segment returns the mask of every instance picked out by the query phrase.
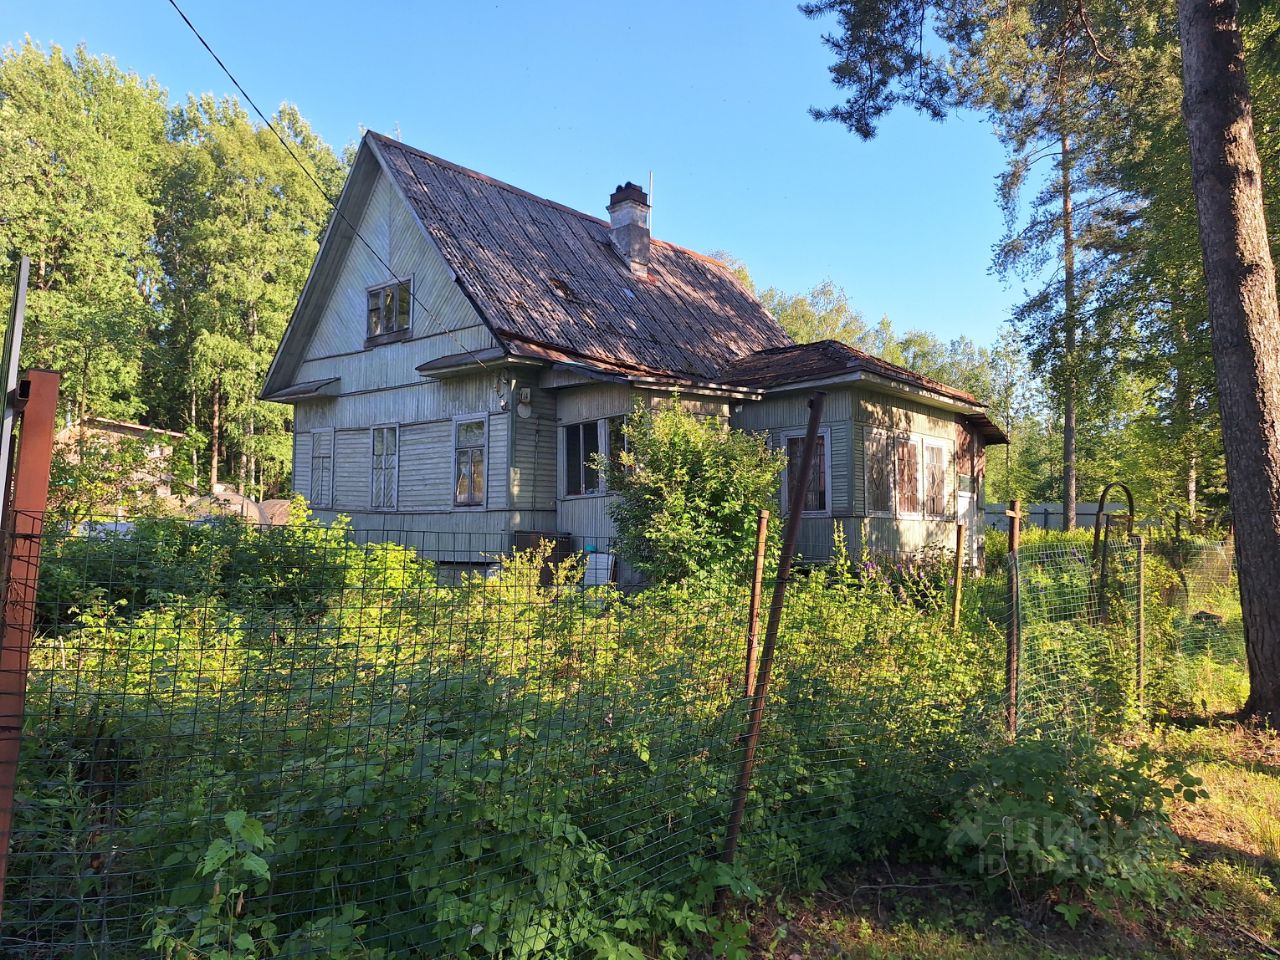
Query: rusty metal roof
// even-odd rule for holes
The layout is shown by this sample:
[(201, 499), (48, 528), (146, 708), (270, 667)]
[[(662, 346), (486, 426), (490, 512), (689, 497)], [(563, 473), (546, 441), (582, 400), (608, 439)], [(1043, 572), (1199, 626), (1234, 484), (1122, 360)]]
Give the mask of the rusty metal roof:
[(652, 240), (647, 279), (635, 277), (610, 244), (608, 223), (420, 151), (374, 132), (368, 137), (458, 278), (458, 283), (502, 343), (519, 351), (533, 344), (613, 366), (712, 380), (726, 363), (757, 350), (789, 346), (790, 337), (723, 263), (663, 241)]
[(834, 377), (849, 373), (867, 372), (918, 387), (951, 399), (978, 406), (982, 403), (968, 393), (879, 358), (838, 341), (826, 340), (768, 349), (735, 359), (722, 368), (720, 378), (727, 383), (768, 389), (784, 385)]

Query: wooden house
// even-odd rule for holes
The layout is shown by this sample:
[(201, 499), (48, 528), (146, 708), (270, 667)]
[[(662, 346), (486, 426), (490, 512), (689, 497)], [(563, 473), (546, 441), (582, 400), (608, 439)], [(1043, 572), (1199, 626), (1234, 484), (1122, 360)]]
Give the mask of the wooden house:
[(678, 394), (685, 403), (742, 428), (769, 434), (770, 442), (794, 456), (806, 422), (806, 398), (815, 386), (827, 391), (820, 464), (808, 491), (801, 548), (809, 559), (829, 557), (836, 521), (843, 522), (852, 550), (900, 551), (953, 542), (956, 519), (980, 529), (985, 446), (1006, 440), (974, 397), (833, 341), (796, 345), (725, 264), (650, 236), (648, 197), (631, 182), (613, 192), (604, 221), (370, 132), (361, 143), (333, 219), (268, 375), (262, 397), (294, 405), (293, 484), (320, 517), (349, 516), (356, 531), (416, 545), (442, 558), (470, 562), (545, 534), (571, 538), (573, 548), (605, 550), (613, 532), (609, 493), (592, 461), (622, 443), (621, 420), (639, 402)]

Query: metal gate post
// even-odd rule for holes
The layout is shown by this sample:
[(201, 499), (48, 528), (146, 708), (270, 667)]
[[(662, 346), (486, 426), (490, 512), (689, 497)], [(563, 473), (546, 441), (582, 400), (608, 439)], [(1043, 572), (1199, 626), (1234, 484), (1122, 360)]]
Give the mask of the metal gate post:
[(1136, 563), (1137, 595), (1136, 650), (1136, 690), (1138, 706), (1140, 711), (1145, 709), (1146, 638), (1145, 611), (1145, 539), (1141, 535), (1134, 538), (1137, 552)]
[[(799, 467), (794, 477), (788, 477), (790, 503), (757, 673), (749, 702), (748, 728), (743, 744), (738, 777), (720, 861), (731, 866), (734, 862), (753, 773), (756, 749), (760, 740), (776, 645), (780, 629), (786, 591), (796, 550), (802, 512), (813, 466), (826, 394), (815, 390), (809, 402), (809, 419)], [(715, 892), (713, 914), (722, 916), (729, 888), (720, 885)]]
[(749, 699), (753, 695), (758, 665), (758, 649), (759, 619), (767, 545), (768, 522), (770, 514), (768, 510), (761, 510), (759, 514), (752, 586), (750, 597), (744, 692), (744, 697)]
[(1007, 512), (1010, 524), (1008, 573), (1009, 577), (1008, 600), (1009, 605), (1006, 642), (1006, 727), (1011, 738), (1016, 737), (1018, 724), (1020, 669), (1020, 641), (1019, 572), (1018, 555), (1020, 544), (1021, 506), (1019, 500), (1013, 499)]
[(958, 632), (960, 627), (963, 596), (962, 597), (965, 553), (965, 524), (959, 521), (956, 525), (956, 536), (953, 575), (953, 601), (951, 619), (952, 632)]
[(18, 401), (21, 421), (11, 499), (6, 522), (5, 558), (7, 573), (3, 585), (3, 606), (0, 610), (0, 918), (3, 912), (5, 879), (12, 828), (14, 794), (25, 710), (25, 698), (30, 648), (33, 636), (44, 517), (47, 506), (56, 411), (61, 375), (47, 371), (29, 371), (20, 383)]

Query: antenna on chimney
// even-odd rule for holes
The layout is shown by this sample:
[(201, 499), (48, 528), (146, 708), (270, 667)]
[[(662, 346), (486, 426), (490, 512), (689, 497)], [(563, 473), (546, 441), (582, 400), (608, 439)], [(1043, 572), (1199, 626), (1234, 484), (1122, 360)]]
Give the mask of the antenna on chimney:
[(653, 193), (653, 172), (651, 168), (649, 172), (648, 189), (648, 199), (650, 207), (649, 218), (649, 224), (650, 234), (652, 237), (652, 215)]

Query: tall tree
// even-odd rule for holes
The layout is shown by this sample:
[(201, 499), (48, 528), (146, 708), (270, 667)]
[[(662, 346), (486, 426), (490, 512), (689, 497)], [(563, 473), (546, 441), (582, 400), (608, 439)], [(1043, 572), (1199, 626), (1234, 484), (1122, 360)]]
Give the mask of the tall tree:
[[(1274, 271), (1267, 240), (1261, 169), (1252, 128), (1251, 101), (1235, 0), (1178, 0), (1185, 119), (1191, 145), (1191, 166), (1208, 298), (1217, 389), (1232, 508), (1238, 532), (1251, 531), (1237, 542), (1251, 677), (1249, 712), (1280, 723), (1280, 317), (1277, 313)], [(802, 7), (807, 14), (839, 13), (844, 32), (824, 39), (841, 57), (831, 71), (838, 86), (853, 91), (843, 105), (817, 115), (841, 120), (864, 137), (873, 135), (879, 117), (897, 103), (910, 103), (938, 118), (964, 99), (953, 68), (1013, 16), (1033, 16), (1037, 0), (825, 0)], [(1074, 0), (1088, 43), (1085, 54), (1111, 62), (1148, 29), (1163, 30), (1168, 20), (1168, 0), (1122, 5), (1100, 0)], [(1140, 75), (1131, 69), (1116, 72), (1117, 82), (1090, 87), (1101, 105)], [(923, 41), (928, 27), (943, 41), (943, 54), (932, 54)]]
[(0, 261), (11, 262), (24, 253), (32, 259), (24, 362), (63, 371), (63, 401), (81, 418), (90, 413), (129, 418), (145, 412), (139, 400), (142, 346), (156, 318), (155, 291), (159, 273), (153, 242), (158, 179), (167, 157), (165, 92), (153, 83), (119, 70), (110, 59), (90, 56), (82, 47), (69, 56), (55, 46), (47, 53), (29, 40), (0, 54), (0, 221)]
[[(272, 122), (290, 144), (288, 151), (269, 129), (255, 125), (236, 101), (192, 98), (175, 116), (174, 126), (179, 156), (166, 181), (165, 266), (171, 281), (165, 296), (173, 321), (168, 332), (170, 349), (185, 359), (180, 368), (188, 389), (188, 416), (192, 423), (207, 424), (209, 486), (230, 475), (240, 490), (257, 495), (282, 483), (289, 461), (287, 407), (258, 400), (257, 393), (311, 263), (329, 213), (329, 202), (312, 178), (329, 192), (343, 175), (340, 160), (312, 132), (293, 107), (284, 105)], [(308, 168), (300, 169), (290, 151)]]
[(1178, 7), (1183, 56), (1184, 104), (1203, 255), (1231, 502), (1236, 528), (1243, 612), (1251, 681), (1247, 711), (1280, 725), (1280, 526), (1280, 307), (1265, 218), (1262, 170), (1255, 143), (1251, 105), (1236, 0), (1179, 0)]

